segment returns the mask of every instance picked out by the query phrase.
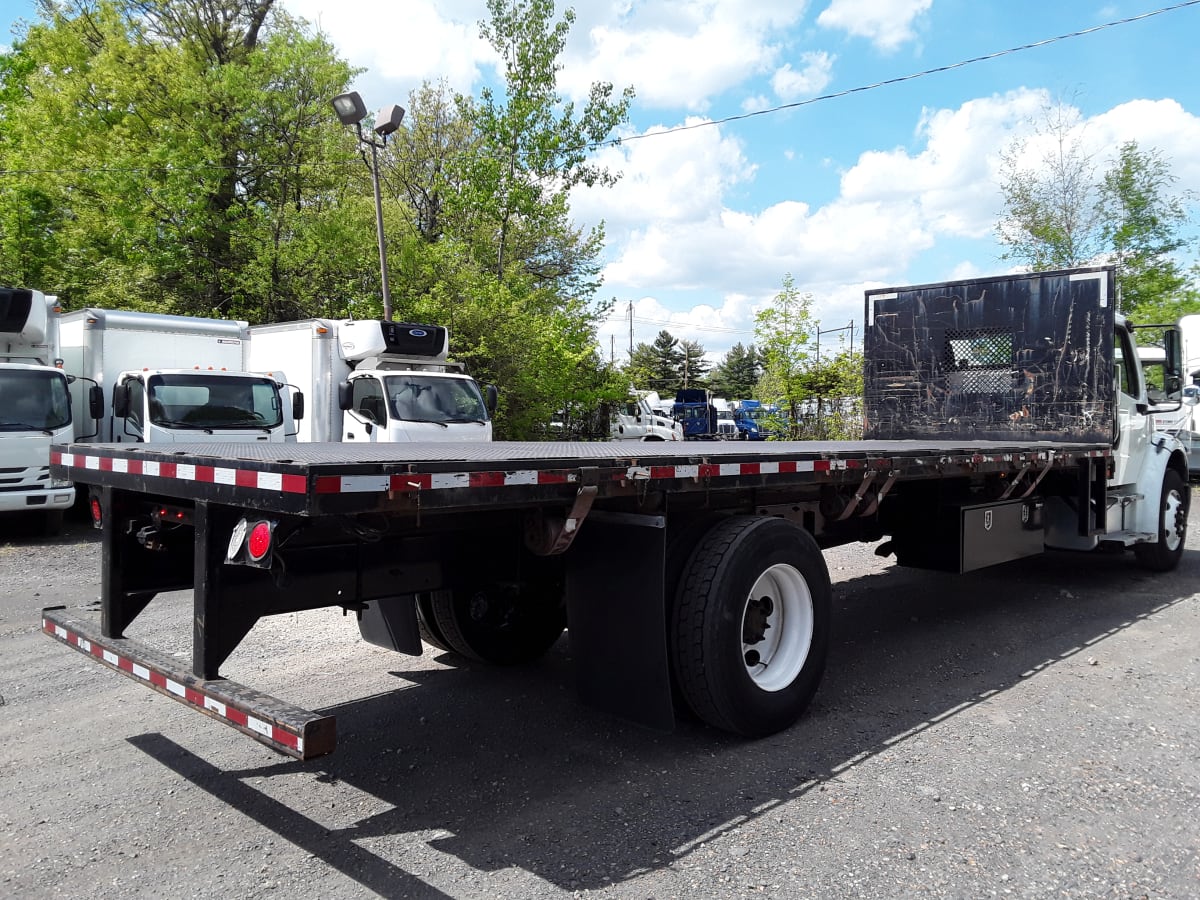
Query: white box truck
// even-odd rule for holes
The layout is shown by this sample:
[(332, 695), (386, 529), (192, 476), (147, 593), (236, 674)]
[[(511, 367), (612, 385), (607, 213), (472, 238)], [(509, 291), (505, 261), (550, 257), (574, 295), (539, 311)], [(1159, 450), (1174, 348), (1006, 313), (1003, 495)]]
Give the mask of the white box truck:
[(62, 356), (67, 373), (76, 377), (74, 392), (77, 406), (87, 390), (100, 392), (98, 419), (77, 418), (75, 440), (101, 442), (282, 442), (295, 437), (294, 417), (303, 414), (303, 400), (285, 390), (282, 372), (254, 373), (246, 369), (248, 332), (247, 322), (89, 308), (62, 314), (60, 329)]
[(256, 371), (284, 371), (308, 399), (308, 414), (297, 422), (297, 440), (312, 442), (484, 442), (492, 440), (491, 414), (495, 409), (496, 389), (490, 385), (483, 389), (457, 364), (448, 360), (448, 332), (444, 327), (373, 320), (311, 319), (250, 327), (249, 368)]
[(59, 309), (55, 299), (35, 290), (1, 287), (0, 292), (0, 513), (24, 511), (41, 512), (46, 533), (55, 534), (61, 525), (63, 512), (73, 504), (75, 490), (69, 481), (52, 477), (49, 467), (50, 445), (72, 439), (72, 411), (67, 374), (62, 370), (59, 345)]

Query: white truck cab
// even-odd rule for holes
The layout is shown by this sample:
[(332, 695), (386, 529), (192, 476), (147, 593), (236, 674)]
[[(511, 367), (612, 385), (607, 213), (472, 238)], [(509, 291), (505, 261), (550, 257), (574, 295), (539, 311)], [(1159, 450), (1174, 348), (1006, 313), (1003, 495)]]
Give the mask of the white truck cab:
[(616, 441), (683, 441), (683, 426), (670, 417), (654, 412), (646, 396), (638, 392), (632, 392), (628, 399), (614, 410), (610, 427), (610, 439)]
[(494, 386), (481, 387), (460, 365), (448, 359), (449, 335), (445, 327), (378, 320), (345, 320), (311, 319), (250, 327), (249, 355), (251, 368), (257, 371), (283, 369), (310, 399), (310, 415), (298, 425), (298, 441), (374, 443), (428, 442), (489, 442), (493, 437), (492, 415), (498, 398)]
[(42, 513), (45, 532), (56, 533), (61, 525), (63, 513), (75, 501), (72, 483), (52, 477), (49, 469), (50, 445), (72, 440), (72, 409), (67, 376), (61, 367), (58, 327), (59, 309), (56, 298), (34, 290), (4, 287), (0, 289), (0, 513), (29, 511)]

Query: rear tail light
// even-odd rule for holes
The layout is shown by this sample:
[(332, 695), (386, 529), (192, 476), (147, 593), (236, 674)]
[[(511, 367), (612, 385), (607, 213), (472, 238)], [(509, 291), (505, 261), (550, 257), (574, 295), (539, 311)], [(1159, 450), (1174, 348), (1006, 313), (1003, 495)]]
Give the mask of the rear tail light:
[(250, 530), (246, 543), (248, 556), (252, 562), (261, 562), (271, 551), (273, 531), (271, 524), (266, 521), (258, 521)]
[(93, 527), (98, 529), (102, 527), (103, 521), (103, 517), (102, 508), (98, 497), (91, 496), (89, 504)]
[(239, 564), (262, 568), (270, 568), (273, 550), (273, 536), (276, 523), (271, 520), (252, 520), (241, 518), (231, 532), (226, 554), (226, 562), (230, 564)]

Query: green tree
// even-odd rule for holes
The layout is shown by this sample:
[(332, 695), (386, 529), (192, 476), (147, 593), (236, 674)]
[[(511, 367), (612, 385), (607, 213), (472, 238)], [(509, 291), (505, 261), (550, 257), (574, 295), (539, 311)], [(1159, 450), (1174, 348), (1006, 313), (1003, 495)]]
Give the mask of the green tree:
[(1025, 140), (1014, 141), (1002, 155), (1001, 186), (1005, 209), (996, 227), (998, 240), (1006, 248), (1003, 257), (1036, 271), (1109, 262), (1116, 263), (1120, 310), (1142, 319), (1169, 322), (1186, 312), (1200, 310), (1200, 295), (1187, 273), (1188, 260), (1181, 256), (1189, 244), (1183, 237), (1189, 221), (1183, 195), (1172, 190), (1175, 180), (1168, 163), (1157, 150), (1142, 150), (1134, 141), (1122, 145), (1115, 160), (1099, 177), (1094, 157), (1085, 149), (1077, 113), (1061, 105), (1045, 110), (1036, 135), (1051, 146), (1035, 167), (1024, 166)]
[(754, 344), (746, 346), (739, 342), (729, 349), (721, 361), (709, 373), (708, 382), (715, 395), (731, 399), (749, 399), (754, 397), (761, 370), (761, 362)]
[(1189, 220), (1181, 195), (1172, 192), (1176, 179), (1159, 150), (1141, 151), (1135, 141), (1122, 144), (1115, 164), (1105, 173), (1101, 187), (1100, 206), (1103, 213), (1103, 235), (1116, 263), (1122, 310), (1143, 321), (1173, 322), (1182, 314), (1200, 311), (1200, 297), (1175, 255), (1188, 245), (1181, 234)]
[(637, 389), (654, 390), (665, 396), (672, 396), (683, 384), (684, 351), (679, 340), (666, 330), (661, 330), (652, 344), (640, 343), (634, 348), (630, 361), (625, 370), (627, 377)]
[(328, 113), (328, 98), (347, 82), (353, 71), (335, 58), (327, 41), (311, 34), (267, 0), (251, 5), (232, 0), (152, 2), (68, 0), (41, 5), (42, 18), (28, 29), (20, 48), (37, 65), (24, 79), (24, 98), (5, 113), (13, 142), (5, 147), (5, 168), (23, 171), (16, 188), (48, 197), (59, 214), (56, 229), (46, 244), (42, 286), (59, 293), (68, 303), (167, 310), (206, 315), (240, 314), (254, 320), (293, 316), (306, 309), (328, 279), (316, 276), (343, 247), (324, 244), (330, 235), (321, 206), (332, 198), (334, 181), (320, 162), (339, 131)]
[(705, 357), (706, 352), (702, 344), (696, 341), (688, 339), (682, 339), (678, 345), (682, 354), (680, 369), (680, 375), (683, 386), (693, 388), (704, 386), (705, 382), (705, 377), (711, 366)]
[(811, 317), (812, 294), (799, 291), (792, 276), (789, 272), (783, 278), (781, 291), (774, 297), (770, 305), (756, 314), (755, 323), (756, 341), (762, 355), (764, 371), (758, 387), (760, 399), (780, 403), (787, 409), (789, 420), (793, 425), (800, 420), (803, 402), (810, 394), (805, 378), (811, 336), (817, 325)]
[(587, 103), (577, 116), (573, 103), (564, 103), (556, 90), (556, 76), (562, 67), (558, 60), (576, 14), (569, 8), (553, 23), (554, 0), (488, 0), (489, 21), (481, 23), (481, 34), (500, 56), (504, 70), (503, 100), (490, 88), (482, 88), (478, 100), (459, 97), (460, 115), (475, 126), (476, 140), (473, 152), (456, 158), (463, 171), (457, 179), (464, 189), (453, 198), (456, 216), (474, 221), (493, 238), (493, 266), (498, 277), (507, 277), (511, 260), (521, 260), (524, 271), (542, 277), (569, 279), (577, 273), (574, 264), (594, 258), (602, 232), (595, 230), (587, 238), (568, 224), (567, 193), (576, 185), (611, 185), (618, 176), (589, 161), (589, 155), (626, 120), (634, 92), (629, 87), (614, 101), (612, 84), (593, 82)]
[(1064, 103), (1043, 109), (1042, 119), (1035, 124), (1035, 141), (1049, 146), (1035, 166), (1027, 167), (1024, 161), (1029, 141), (1016, 139), (1001, 153), (1000, 186), (1004, 202), (1004, 211), (996, 227), (998, 239), (1006, 249), (1001, 257), (1031, 267), (1034, 271), (1076, 266), (1089, 262), (1101, 248), (1100, 215), (1096, 207), (1097, 189), (1094, 158), (1086, 148), (1080, 134), (1078, 112)]

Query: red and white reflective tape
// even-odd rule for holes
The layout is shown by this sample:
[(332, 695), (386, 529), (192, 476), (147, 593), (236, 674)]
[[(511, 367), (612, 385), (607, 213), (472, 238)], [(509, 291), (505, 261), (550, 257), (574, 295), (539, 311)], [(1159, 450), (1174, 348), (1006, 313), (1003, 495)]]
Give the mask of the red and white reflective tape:
[(51, 452), (51, 463), (71, 468), (122, 473), (188, 481), (238, 486), (285, 493), (307, 493), (307, 477), (300, 475), (216, 466), (76, 454)]
[[(314, 494), (407, 493), (434, 490), (577, 484), (580, 476), (576, 470), (523, 470), (321, 476), (314, 478)], [(308, 492), (308, 476), (216, 466), (52, 452), (51, 462), (65, 467), (114, 472), (259, 489), (282, 493), (303, 494)], [(611, 474), (612, 481), (642, 481), (652, 479), (707, 479), (856, 470), (892, 470), (897, 465), (892, 458), (869, 459), (831, 459), (627, 466)], [(978, 453), (956, 457), (942, 456), (938, 464), (1011, 463), (1020, 456), (1012, 454), (983, 455)], [(1104, 450), (1091, 450), (1083, 454), (1090, 457), (1105, 456)]]
[(102, 646), (66, 628), (60, 624), (43, 618), (42, 629), (78, 649), (102, 660), (109, 665), (145, 681), (169, 693), (182, 702), (214, 714), (231, 724), (256, 732), (274, 743), (294, 749), (301, 756), (304, 751), (304, 739), (299, 735), (259, 718), (175, 680), (158, 671), (140, 664), (129, 658)]

